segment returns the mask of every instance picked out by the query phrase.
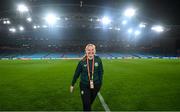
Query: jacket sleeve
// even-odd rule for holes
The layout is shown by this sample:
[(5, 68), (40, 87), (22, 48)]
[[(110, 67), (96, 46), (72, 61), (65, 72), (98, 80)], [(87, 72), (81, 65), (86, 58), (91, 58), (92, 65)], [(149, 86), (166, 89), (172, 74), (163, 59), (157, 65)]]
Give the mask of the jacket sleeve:
[(77, 65), (73, 78), (71, 85), (74, 86), (74, 85), (79, 77), (81, 72), (82, 72), (81, 61), (78, 63), (78, 67)]
[(99, 64), (98, 73), (100, 80), (101, 84), (102, 83), (104, 70), (103, 67), (103, 65), (101, 59), (99, 57)]

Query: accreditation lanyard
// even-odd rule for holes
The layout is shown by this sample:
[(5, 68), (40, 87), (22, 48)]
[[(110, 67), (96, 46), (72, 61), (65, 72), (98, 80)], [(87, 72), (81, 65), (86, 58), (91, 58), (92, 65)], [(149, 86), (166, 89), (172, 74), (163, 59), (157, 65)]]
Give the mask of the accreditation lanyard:
[[(87, 67), (89, 80), (91, 80), (90, 73), (89, 63), (88, 56), (86, 60), (87, 62)], [(94, 68), (94, 58), (93, 56), (92, 65), (92, 79), (93, 81)]]

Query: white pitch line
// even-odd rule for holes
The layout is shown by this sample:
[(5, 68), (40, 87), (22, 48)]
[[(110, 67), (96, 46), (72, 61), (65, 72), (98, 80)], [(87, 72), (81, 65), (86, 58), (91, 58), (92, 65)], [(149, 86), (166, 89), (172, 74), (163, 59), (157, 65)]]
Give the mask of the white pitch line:
[(110, 112), (110, 110), (108, 106), (105, 102), (101, 94), (100, 93), (99, 91), (98, 96), (102, 105), (106, 112)]

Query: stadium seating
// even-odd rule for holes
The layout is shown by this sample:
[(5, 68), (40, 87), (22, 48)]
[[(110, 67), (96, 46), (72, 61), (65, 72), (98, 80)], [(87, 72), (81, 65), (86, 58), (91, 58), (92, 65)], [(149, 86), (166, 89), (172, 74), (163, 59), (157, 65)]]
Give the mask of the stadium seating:
[[(0, 58), (2, 59), (3, 58), (8, 58), (10, 59), (15, 58), (20, 59), (18, 58), (23, 58), (38, 59), (51, 58), (49, 59), (54, 58), (79, 58), (83, 57), (84, 53), (69, 53), (65, 52), (67, 53), (27, 53), (29, 54), (25, 53), (21, 54), (13, 53), (15, 54), (11, 53), (4, 53), (0, 54)], [(156, 55), (141, 53), (119, 53), (116, 52), (112, 53), (98, 53), (96, 54), (102, 58), (114, 59), (121, 58), (175, 58), (179, 56), (177, 55), (178, 56), (174, 55), (167, 55), (169, 56), (161, 55)]]

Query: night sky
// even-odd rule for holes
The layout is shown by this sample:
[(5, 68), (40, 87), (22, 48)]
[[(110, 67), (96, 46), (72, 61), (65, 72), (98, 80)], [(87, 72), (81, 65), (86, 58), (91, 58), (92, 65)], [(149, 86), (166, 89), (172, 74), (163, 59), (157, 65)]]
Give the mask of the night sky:
[[(116, 9), (122, 10), (127, 7), (130, 6), (137, 8), (138, 15), (149, 18), (149, 19), (153, 20), (158, 23), (162, 23), (166, 25), (180, 25), (180, 4), (180, 0), (82, 0), (84, 4), (89, 5), (93, 5), (109, 7), (118, 8)], [(2, 13), (3, 12), (11, 9), (12, 10), (15, 6), (15, 4), (24, 1), (22, 2), (28, 3), (32, 5), (44, 4), (53, 3), (73, 4), (79, 4), (81, 0), (0, 0), (0, 17)]]

